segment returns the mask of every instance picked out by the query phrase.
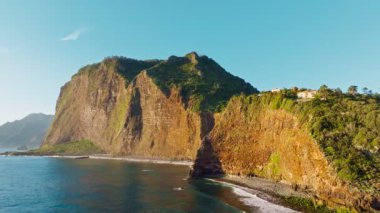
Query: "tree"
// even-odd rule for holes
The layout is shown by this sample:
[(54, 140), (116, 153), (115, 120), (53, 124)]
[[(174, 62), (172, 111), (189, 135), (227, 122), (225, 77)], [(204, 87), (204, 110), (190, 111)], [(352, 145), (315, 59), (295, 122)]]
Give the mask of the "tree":
[(348, 88), (348, 93), (352, 95), (356, 95), (357, 94), (358, 86), (352, 85)]
[(380, 94), (379, 93), (375, 93), (374, 96), (377, 100), (378, 99), (379, 102), (380, 100)]
[(291, 88), (292, 91), (297, 92), (299, 91), (299, 88), (295, 86)]
[(335, 90), (335, 94), (336, 93), (339, 95), (343, 94), (342, 90), (340, 88), (336, 88)]
[(365, 86), (362, 90), (363, 94), (367, 95), (368, 93), (368, 88), (366, 87)]
[(330, 90), (329, 89), (327, 85), (322, 85), (321, 87), (320, 85), (319, 91), (318, 91), (321, 98), (322, 99), (326, 99), (328, 95)]
[(327, 85), (323, 84), (325, 85), (322, 85), (320, 86), (319, 91), (325, 91), (329, 89)]

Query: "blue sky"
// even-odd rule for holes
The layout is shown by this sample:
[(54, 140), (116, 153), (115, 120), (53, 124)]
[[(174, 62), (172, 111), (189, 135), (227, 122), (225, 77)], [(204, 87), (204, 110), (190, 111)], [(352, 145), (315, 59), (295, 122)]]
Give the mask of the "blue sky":
[(157, 58), (164, 59), (171, 55), (183, 55), (191, 51), (207, 55), (214, 59), (230, 72), (245, 79), (260, 90), (266, 90), (277, 87), (290, 87), (296, 85), (301, 87), (318, 88), (322, 83), (332, 87), (339, 87), (345, 90), (350, 85), (366, 86), (375, 91), (380, 92), (380, 1), (374, 0), (353, 1), (349, 0), (322, 0), (316, 1), (294, 0), (260, 0), (212, 1), (198, 0), (186, 1), (182, 0), (140, 1), (72, 0), (59, 1), (39, 0), (0, 0), (0, 123), (17, 119), (34, 112), (54, 113), (55, 104), (60, 88), (81, 66), (102, 60), (106, 56), (119, 55), (141, 59)]

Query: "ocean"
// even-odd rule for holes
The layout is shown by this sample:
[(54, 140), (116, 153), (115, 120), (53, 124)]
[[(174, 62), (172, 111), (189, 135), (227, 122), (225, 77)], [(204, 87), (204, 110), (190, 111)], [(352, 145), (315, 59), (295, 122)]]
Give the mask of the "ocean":
[(291, 210), (265, 201), (239, 187), (229, 184), (225, 184), (209, 180), (187, 180), (189, 166), (142, 163), (135, 163), (113, 160), (77, 159), (71, 159), (40, 157), (12, 157), (0, 156), (0, 212), (136, 212), (259, 212), (292, 212)]

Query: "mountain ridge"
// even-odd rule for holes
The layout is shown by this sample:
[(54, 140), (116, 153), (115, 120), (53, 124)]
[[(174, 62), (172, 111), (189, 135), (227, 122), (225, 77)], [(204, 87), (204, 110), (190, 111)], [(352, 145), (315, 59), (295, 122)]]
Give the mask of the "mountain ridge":
[[(218, 110), (226, 105), (229, 98), (242, 93), (247, 94), (258, 91), (243, 80), (228, 73), (215, 62), (205, 56), (200, 57), (193, 52), (184, 57), (171, 56), (168, 60), (154, 60), (144, 61), (118, 57), (105, 58), (102, 62), (86, 66), (73, 76), (71, 80), (63, 86), (57, 104), (56, 116), (43, 144), (51, 145), (73, 141), (90, 140), (97, 144), (107, 151), (116, 154), (123, 154), (132, 153), (149, 156), (154, 155), (163, 155), (158, 147), (162, 150), (174, 149), (173, 153), (167, 153), (168, 157), (193, 159), (201, 137), (209, 127), (209, 123), (202, 117), (209, 117), (208, 114)], [(184, 146), (175, 146), (175, 140), (179, 139)], [(223, 73), (222, 78), (212, 73), (214, 72)], [(201, 76), (199, 72), (206, 73)], [(232, 89), (227, 89), (232, 85)], [(183, 127), (178, 129), (178, 125)], [(211, 99), (212, 103), (208, 104)]]
[(21, 119), (10, 122), (6, 122), (6, 123), (0, 126), (0, 146), (6, 148), (17, 148), (21, 147), (28, 148), (34, 148), (38, 147), (42, 144), (45, 134), (47, 131), (49, 126), (53, 119), (54, 115), (48, 115), (41, 113), (32, 113)]

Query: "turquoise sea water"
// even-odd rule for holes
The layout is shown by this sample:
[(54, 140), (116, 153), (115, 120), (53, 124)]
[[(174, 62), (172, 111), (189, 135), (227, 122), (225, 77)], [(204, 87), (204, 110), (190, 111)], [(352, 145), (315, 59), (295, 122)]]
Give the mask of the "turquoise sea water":
[(77, 159), (69, 159), (38, 157), (12, 157), (0, 156), (0, 212), (243, 212), (257, 212), (257, 208), (243, 200), (250, 196), (236, 194), (236, 188), (206, 180), (194, 180), (190, 181), (186, 179), (189, 170), (188, 166), (165, 165), (142, 163), (131, 163), (123, 161), (109, 160)]

